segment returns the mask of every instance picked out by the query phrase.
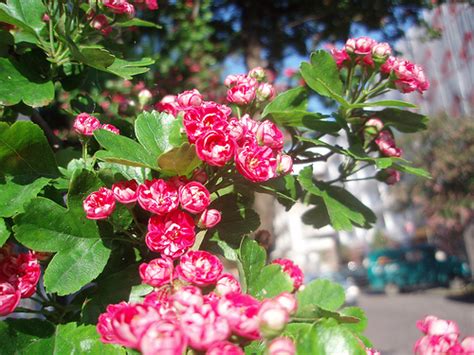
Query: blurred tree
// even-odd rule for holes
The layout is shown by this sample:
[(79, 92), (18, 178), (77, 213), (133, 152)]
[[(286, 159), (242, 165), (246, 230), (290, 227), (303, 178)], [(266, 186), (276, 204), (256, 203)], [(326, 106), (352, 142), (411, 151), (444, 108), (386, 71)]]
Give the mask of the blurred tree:
[(432, 176), (432, 180), (413, 179), (409, 185), (405, 201), (421, 208), (424, 214), (429, 234), (439, 246), (451, 253), (463, 255), (467, 251), (463, 236), (468, 227), (474, 222), (474, 122), (472, 117), (467, 117), (460, 119), (454, 119), (444, 116), (438, 116), (431, 120), (429, 129), (421, 135), (419, 140), (406, 139), (407, 155), (411, 157), (415, 163), (429, 171)]

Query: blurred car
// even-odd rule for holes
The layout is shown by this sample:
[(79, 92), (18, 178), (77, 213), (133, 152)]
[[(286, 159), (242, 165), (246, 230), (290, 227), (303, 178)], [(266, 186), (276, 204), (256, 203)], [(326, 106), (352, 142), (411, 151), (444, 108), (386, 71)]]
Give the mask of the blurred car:
[(374, 251), (368, 254), (368, 278), (370, 288), (375, 291), (384, 291), (387, 293), (397, 293), (405, 290), (425, 288), (439, 286), (447, 287), (451, 284), (469, 280), (471, 276), (468, 264), (453, 256), (449, 256), (430, 245), (423, 245), (414, 247), (395, 249), (384, 249)]

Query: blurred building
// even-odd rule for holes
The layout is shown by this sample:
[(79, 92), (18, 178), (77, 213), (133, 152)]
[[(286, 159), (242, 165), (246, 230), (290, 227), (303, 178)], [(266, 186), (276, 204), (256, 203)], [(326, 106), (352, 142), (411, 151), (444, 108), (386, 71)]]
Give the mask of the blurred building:
[[(406, 58), (424, 66), (426, 74), (431, 83), (431, 87), (423, 96), (418, 94), (404, 95), (395, 93), (390, 97), (411, 101), (419, 106), (421, 112), (431, 115), (447, 112), (452, 116), (472, 115), (474, 103), (474, 8), (467, 3), (461, 4), (444, 4), (433, 10), (425, 12), (423, 16), (428, 25), (441, 32), (441, 38), (428, 40), (426, 28), (414, 27), (407, 30), (406, 37), (398, 42), (394, 48)], [(299, 202), (289, 212), (285, 212), (283, 207), (276, 205), (273, 229), (276, 237), (276, 243), (271, 257), (289, 257), (299, 264), (307, 275), (313, 275), (337, 270), (340, 259), (340, 248), (337, 244), (345, 245), (361, 256), (368, 251), (369, 245), (377, 234), (382, 234), (401, 244), (406, 244), (416, 233), (414, 220), (415, 210), (398, 210), (389, 186), (370, 180), (345, 183), (345, 187), (365, 204), (373, 210), (377, 217), (377, 223), (374, 228), (369, 230), (357, 228), (350, 232), (337, 232), (329, 226), (317, 229), (303, 223), (301, 217), (309, 209)], [(316, 163), (313, 167), (316, 179), (329, 180), (338, 176), (337, 168), (341, 161), (335, 158), (326, 163)], [(356, 174), (353, 178), (361, 178), (374, 175), (374, 170), (367, 169)]]

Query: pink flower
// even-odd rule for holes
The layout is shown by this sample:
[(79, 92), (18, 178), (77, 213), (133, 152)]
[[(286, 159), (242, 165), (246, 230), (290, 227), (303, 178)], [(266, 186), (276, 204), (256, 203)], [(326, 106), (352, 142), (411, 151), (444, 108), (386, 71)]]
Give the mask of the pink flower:
[(191, 285), (187, 285), (189, 286), (184, 286), (174, 292), (171, 298), (174, 307), (178, 313), (184, 313), (188, 308), (193, 306), (198, 307), (202, 306), (204, 302), (203, 296), (201, 291), (198, 287)]
[(92, 28), (93, 28), (101, 32), (104, 36), (108, 36), (111, 32), (112, 31), (112, 27), (110, 26), (106, 16), (102, 14), (98, 14), (100, 15), (94, 15), (92, 16), (93, 18), (90, 24)]
[(205, 183), (206, 183), (208, 179), (208, 175), (205, 170), (206, 169), (200, 168), (198, 168), (193, 171), (192, 177), (191, 179), (195, 181), (197, 181), (204, 184)]
[(389, 57), (380, 68), (380, 71), (385, 74), (390, 74), (394, 67), (397, 62), (397, 58), (393, 57), (394, 56), (389, 56)]
[(383, 61), (387, 59), (391, 54), (391, 48), (389, 44), (384, 42), (382, 43), (378, 43), (373, 46), (371, 50), (372, 56), (373, 59), (377, 60), (381, 60)]
[(295, 313), (297, 309), (297, 303), (296, 298), (293, 294), (286, 292), (284, 292), (273, 299), (277, 302), (291, 315)]
[(175, 116), (177, 115), (179, 106), (177, 102), (177, 97), (174, 95), (166, 95), (155, 105), (157, 110), (161, 112), (164, 112), (172, 115)]
[(222, 106), (207, 104), (197, 107), (188, 108), (184, 115), (183, 122), (189, 142), (194, 143), (199, 138), (211, 131), (226, 131), (228, 124), (227, 119), (229, 114), (223, 108)]
[(392, 135), (389, 131), (381, 131), (378, 136), (375, 140), (375, 142), (378, 147), (380, 151), (384, 156), (393, 157), (399, 157), (402, 155), (403, 151), (399, 148), (397, 147)]
[(205, 355), (244, 355), (244, 353), (242, 349), (238, 346), (228, 341), (220, 341), (222, 342), (217, 342), (211, 345), (207, 350)]
[(295, 346), (293, 342), (290, 338), (286, 337), (279, 337), (271, 341), (268, 347), (268, 354), (271, 355), (294, 355), (296, 352)]
[(256, 134), (257, 140), (260, 145), (264, 145), (274, 149), (278, 150), (283, 148), (284, 139), (283, 134), (277, 126), (272, 122), (268, 120), (261, 122), (257, 129)]
[(224, 85), (229, 88), (233, 87), (234, 86), (238, 83), (246, 78), (246, 75), (242, 74), (231, 74), (227, 76), (224, 81)]
[(111, 124), (104, 124), (100, 126), (100, 128), (108, 131), (118, 135), (120, 134), (120, 130), (118, 128)]
[(238, 335), (253, 340), (259, 338), (260, 336), (258, 324), (258, 317), (257, 317), (260, 305), (259, 301), (247, 294), (233, 293), (229, 293), (222, 297), (217, 306), (218, 311), (220, 315), (226, 318), (233, 332)]
[(131, 17), (133, 17), (135, 13), (135, 10), (133, 6), (125, 0), (103, 0), (103, 2), (104, 6), (108, 7), (113, 13), (120, 14), (125, 14)]
[(198, 225), (200, 228), (207, 229), (213, 228), (215, 226), (220, 222), (221, 218), (221, 212), (215, 209), (206, 209), (201, 215), (199, 219)]
[(234, 152), (234, 141), (224, 133), (220, 131), (209, 131), (197, 139), (196, 144), (196, 153), (200, 159), (210, 165), (221, 167), (231, 160)]
[(149, 325), (140, 340), (139, 348), (143, 355), (154, 355), (158, 354), (163, 355), (173, 355), (182, 354), (185, 352), (187, 345), (187, 341), (186, 337), (181, 330), (178, 324), (169, 320), (160, 320)]
[(139, 271), (142, 282), (154, 287), (160, 287), (167, 284), (172, 282), (173, 276), (173, 260), (165, 258), (160, 259), (154, 259), (148, 263), (142, 263), (139, 267)]
[(35, 293), (37, 284), (41, 273), (41, 269), (35, 252), (22, 253), (17, 255), (12, 254), (11, 251), (4, 247), (5, 248), (0, 249), (0, 283), (6, 282), (12, 285), (15, 289), (19, 291), (21, 298), (26, 298), (31, 296)]
[(227, 131), (231, 138), (235, 140), (236, 142), (240, 140), (244, 135), (246, 131), (246, 128), (240, 120), (234, 117), (233, 117), (229, 119), (227, 127)]
[(239, 81), (227, 91), (227, 101), (228, 101), (237, 105), (247, 105), (251, 103), (255, 98), (256, 94), (257, 84), (258, 84), (256, 80), (252, 78), (244, 77), (246, 78), (239, 78)]
[(112, 189), (115, 199), (119, 202), (125, 204), (133, 203), (137, 201), (138, 195), (138, 184), (134, 179), (129, 181), (124, 181), (118, 182), (112, 185)]
[(217, 257), (206, 251), (190, 251), (181, 257), (180, 262), (176, 269), (177, 273), (181, 279), (199, 286), (205, 286), (215, 284), (223, 269), (223, 266), (221, 262)]
[(371, 348), (366, 348), (366, 355), (381, 355), (381, 354), (378, 350)]
[(471, 337), (466, 337), (461, 343), (461, 345), (466, 354), (469, 354), (474, 353), (474, 336), (469, 336)]
[(131, 304), (124, 302), (114, 305), (107, 306), (107, 312), (100, 315), (97, 326), (97, 330), (101, 336), (101, 341), (105, 343), (117, 343), (127, 347), (138, 348), (140, 340), (149, 325), (154, 323), (161, 319), (157, 311), (153, 307), (137, 304)]
[(195, 214), (199, 213), (203, 211), (209, 206), (210, 202), (210, 194), (206, 187), (200, 183), (195, 181), (192, 181), (183, 186), (179, 188), (179, 198), (181, 206), (183, 209), (191, 213)]
[(87, 113), (82, 113), (78, 115), (77, 115), (73, 124), (73, 129), (74, 129), (76, 133), (86, 136), (92, 136), (94, 131), (100, 128), (100, 122), (96, 117), (92, 116)]
[(371, 53), (372, 48), (377, 42), (372, 39), (368, 37), (360, 37), (355, 39), (353, 38), (347, 40), (345, 45), (345, 49), (348, 54), (352, 54), (352, 53), (365, 56)]
[(247, 76), (250, 78), (253, 78), (257, 80), (257, 81), (261, 81), (265, 79), (266, 74), (264, 69), (261, 67), (256, 67), (252, 69), (249, 72)]
[(384, 125), (382, 121), (378, 118), (374, 117), (372, 118), (371, 118), (365, 122), (365, 127), (373, 128), (377, 133), (381, 131), (383, 129)]
[(202, 101), (202, 96), (198, 90), (195, 89), (191, 90), (185, 91), (177, 96), (177, 100), (178, 104), (182, 107), (195, 106), (200, 106), (203, 100)]
[(277, 157), (277, 174), (280, 175), (285, 175), (291, 173), (293, 169), (293, 161), (291, 157), (291, 156), (284, 154), (279, 154)]
[(150, 212), (162, 215), (170, 212), (176, 209), (179, 203), (178, 191), (174, 185), (161, 179), (155, 179), (151, 181), (149, 179), (138, 187), (138, 202), (142, 208)]
[(349, 63), (350, 63), (351, 60), (345, 49), (339, 50), (335, 48), (334, 48), (332, 49), (331, 50), (331, 54), (336, 62), (337, 67), (340, 69), (345, 65)]
[(83, 202), (83, 207), (87, 218), (95, 220), (101, 219), (105, 219), (112, 214), (114, 210), (116, 205), (114, 196), (113, 191), (107, 188), (103, 187), (97, 191), (90, 194)]
[(453, 321), (449, 320), (437, 319), (430, 319), (427, 323), (427, 330), (426, 334), (429, 335), (436, 335), (455, 334), (459, 335), (459, 328), (457, 324)]
[(236, 150), (235, 158), (237, 170), (247, 179), (254, 182), (264, 182), (276, 176), (277, 160), (275, 157), (271, 148), (264, 146), (259, 146), (249, 144)]
[(20, 300), (21, 296), (20, 290), (17, 289), (8, 282), (0, 282), (0, 316), (5, 316), (13, 312), (17, 306)]
[(237, 280), (232, 274), (228, 273), (223, 273), (218, 279), (215, 287), (215, 291), (218, 295), (223, 296), (229, 293), (241, 293), (241, 287), (238, 281)]
[(146, 244), (150, 250), (159, 252), (166, 256), (170, 257), (174, 259), (182, 255), (194, 244), (195, 238), (195, 226), (192, 217), (188, 214), (182, 211), (176, 210), (164, 216), (154, 216), (150, 218), (148, 226), (148, 232), (145, 239)]
[(421, 93), (429, 88), (429, 83), (425, 76), (423, 69), (421, 67), (406, 60), (398, 59), (393, 65), (392, 70), (394, 74), (395, 78), (394, 83), (398, 90), (404, 93), (409, 93), (415, 91), (415, 90)]
[(230, 328), (226, 319), (218, 314), (211, 305), (207, 304), (200, 306), (191, 306), (185, 313), (181, 315), (180, 325), (183, 332), (187, 337), (191, 346), (197, 350), (205, 350), (210, 347), (213, 343), (225, 340), (230, 334)]
[(278, 335), (282, 332), (289, 320), (289, 315), (287, 311), (280, 303), (272, 299), (268, 299), (263, 301), (261, 305), (258, 313), (258, 317), (259, 327), (261, 334), (266, 337), (273, 337)]
[(302, 270), (295, 264), (290, 260), (288, 259), (284, 259), (280, 258), (272, 261), (272, 264), (277, 264), (282, 266), (284, 272), (288, 274), (293, 281), (294, 285), (294, 290), (298, 290), (303, 283), (304, 276)]
[(414, 353), (417, 355), (430, 355), (449, 354), (451, 348), (457, 345), (457, 335), (453, 334), (448, 334), (444, 335), (426, 335), (416, 341), (414, 348)]
[(394, 169), (385, 169), (384, 171), (387, 175), (384, 182), (388, 185), (393, 185), (399, 182), (401, 178), (401, 175), (399, 171)]
[(256, 94), (257, 101), (262, 102), (273, 99), (275, 94), (275, 90), (273, 86), (271, 84), (267, 83), (262, 83), (257, 87)]

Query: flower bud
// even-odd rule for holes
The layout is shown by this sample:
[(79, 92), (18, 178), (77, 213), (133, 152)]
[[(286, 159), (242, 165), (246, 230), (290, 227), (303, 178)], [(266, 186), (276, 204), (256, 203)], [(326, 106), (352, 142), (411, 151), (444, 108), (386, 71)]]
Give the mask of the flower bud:
[(394, 169), (386, 169), (379, 171), (376, 175), (376, 179), (379, 181), (384, 182), (388, 185), (393, 185), (399, 182), (401, 177), (401, 175), (399, 171)]
[(120, 130), (118, 128), (111, 124), (104, 124), (100, 126), (100, 129), (103, 129), (118, 135), (120, 134)]
[(220, 222), (221, 218), (221, 212), (215, 209), (206, 209), (201, 215), (199, 219), (198, 226), (200, 228), (205, 228), (207, 229), (212, 228), (218, 224)]
[(292, 172), (293, 165), (293, 161), (291, 157), (291, 156), (285, 154), (281, 154), (278, 156), (278, 160), (277, 173), (280, 175), (285, 175)]
[(296, 352), (295, 346), (293, 342), (290, 338), (286, 337), (280, 337), (275, 339), (269, 344), (268, 349), (268, 355), (294, 355)]
[(152, 97), (152, 93), (147, 89), (142, 89), (138, 94), (138, 99), (141, 106), (145, 106), (150, 101)]
[(202, 101), (202, 96), (198, 90), (194, 89), (192, 90), (185, 91), (177, 96), (177, 101), (180, 106), (184, 107), (195, 106), (195, 107), (200, 106), (203, 100)]
[(376, 62), (381, 64), (385, 62), (391, 54), (391, 48), (389, 44), (384, 42), (382, 43), (378, 43), (373, 46), (371, 50), (373, 60)]
[(269, 299), (271, 300), (266, 300), (262, 303), (258, 313), (258, 317), (259, 327), (260, 331), (263, 336), (268, 338), (272, 338), (278, 335), (282, 332), (289, 320), (289, 315), (286, 309), (280, 305), (280, 303), (275, 300)]
[(272, 85), (268, 83), (261, 83), (257, 88), (256, 93), (256, 97), (257, 101), (262, 102), (273, 99), (275, 93), (274, 89)]
[(84, 136), (92, 136), (94, 131), (100, 128), (100, 121), (95, 117), (87, 113), (82, 113), (78, 115), (77, 115), (73, 124), (73, 128), (75, 132)]
[(379, 118), (373, 117), (366, 121), (364, 129), (364, 133), (368, 136), (366, 138), (369, 140), (373, 139), (373, 137), (377, 136), (382, 129), (383, 129), (384, 125), (383, 123)]
[(265, 70), (261, 67), (257, 67), (252, 69), (251, 69), (248, 74), (248, 76), (257, 80), (258, 81), (262, 81), (264, 80), (266, 75)]
[(203, 168), (198, 168), (194, 170), (192, 176), (191, 180), (197, 181), (203, 184), (207, 182), (208, 178), (208, 176), (206, 172)]
[(284, 292), (274, 298), (275, 301), (277, 302), (291, 315), (295, 313), (297, 309), (297, 304), (296, 297), (292, 294), (288, 292)]

